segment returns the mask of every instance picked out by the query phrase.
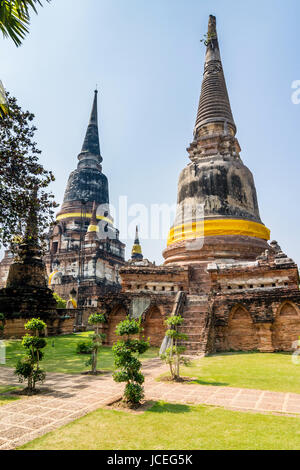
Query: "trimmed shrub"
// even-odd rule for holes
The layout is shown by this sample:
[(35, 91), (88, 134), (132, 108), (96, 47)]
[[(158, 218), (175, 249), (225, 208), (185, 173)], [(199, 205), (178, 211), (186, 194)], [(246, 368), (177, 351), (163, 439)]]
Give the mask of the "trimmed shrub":
[(116, 382), (126, 382), (123, 400), (129, 404), (134, 405), (138, 405), (144, 397), (144, 390), (142, 385), (144, 382), (144, 376), (140, 371), (141, 367), (141, 363), (138, 359), (139, 355), (144, 353), (150, 347), (149, 343), (143, 339), (131, 339), (130, 336), (140, 334), (143, 330), (140, 321), (128, 317), (118, 325), (116, 329), (116, 334), (125, 338), (124, 340), (120, 340), (114, 344), (113, 349), (114, 359), (116, 368), (120, 370), (113, 374), (113, 377)]

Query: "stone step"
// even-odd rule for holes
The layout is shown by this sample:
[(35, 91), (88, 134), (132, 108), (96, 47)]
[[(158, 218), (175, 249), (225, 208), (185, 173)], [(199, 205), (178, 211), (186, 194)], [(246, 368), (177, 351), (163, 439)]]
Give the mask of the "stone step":
[(200, 309), (196, 309), (190, 310), (191, 309), (186, 310), (183, 312), (183, 316), (186, 317), (190, 315), (206, 315), (207, 311), (207, 309), (202, 309), (198, 308)]
[(182, 342), (181, 345), (185, 347), (186, 347), (186, 352), (191, 351), (204, 351), (205, 347), (204, 349), (203, 345), (198, 341), (194, 342)]
[(188, 338), (184, 343), (190, 343), (188, 342), (195, 343), (193, 342), (198, 343), (200, 342), (202, 338), (202, 334), (193, 334), (189, 333), (191, 334), (187, 334)]
[(179, 329), (184, 328), (203, 328), (203, 327), (206, 323), (206, 318), (203, 317), (201, 320), (201, 318), (196, 319), (192, 318), (186, 319), (183, 324), (179, 327)]
[(184, 320), (186, 321), (190, 319), (195, 319), (193, 320), (201, 321), (201, 319), (203, 319), (207, 317), (207, 315), (203, 312), (189, 312), (185, 313), (184, 311), (183, 316)]
[(204, 325), (192, 325), (190, 326), (183, 326), (179, 328), (179, 331), (182, 332), (190, 331), (192, 333), (198, 333), (203, 331), (204, 329)]

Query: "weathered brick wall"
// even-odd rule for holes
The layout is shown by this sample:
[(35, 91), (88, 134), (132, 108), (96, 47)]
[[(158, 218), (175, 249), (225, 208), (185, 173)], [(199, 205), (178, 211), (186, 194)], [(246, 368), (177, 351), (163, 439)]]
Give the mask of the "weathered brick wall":
[(122, 308), (118, 308), (108, 316), (108, 323), (104, 331), (106, 335), (105, 345), (111, 346), (120, 339), (120, 337), (116, 335), (115, 331), (117, 326), (121, 321), (125, 320), (127, 315), (125, 310)]
[(282, 351), (293, 351), (293, 342), (297, 341), (300, 336), (300, 292), (287, 290), (275, 293), (257, 293), (247, 297), (242, 295), (218, 297), (214, 305), (215, 339), (215, 350), (219, 352), (223, 351), (238, 350), (259, 350), (263, 352)]
[(145, 317), (145, 321), (141, 324), (144, 329), (141, 336), (144, 336), (147, 341), (149, 337), (150, 346), (160, 347), (164, 338), (165, 334), (167, 328), (164, 323), (165, 318), (157, 307), (155, 307), (148, 312)]
[[(47, 325), (47, 335), (50, 336), (72, 334), (74, 330), (74, 322), (75, 320), (74, 313), (68, 314), (67, 312), (64, 316), (55, 315), (44, 321)], [(29, 332), (25, 330), (24, 325), (30, 320), (27, 318), (15, 318), (5, 320), (5, 323), (3, 335), (4, 339), (19, 339)], [(65, 316), (69, 316), (71, 318), (65, 318)]]

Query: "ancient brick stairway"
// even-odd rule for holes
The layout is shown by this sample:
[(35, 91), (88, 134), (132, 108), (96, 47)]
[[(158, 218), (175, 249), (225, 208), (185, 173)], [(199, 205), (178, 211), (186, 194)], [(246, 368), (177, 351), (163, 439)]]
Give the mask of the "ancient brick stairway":
[(183, 309), (181, 314), (184, 319), (184, 323), (179, 329), (179, 331), (189, 336), (188, 340), (181, 343), (183, 345), (187, 348), (186, 353), (193, 354), (202, 354), (207, 352), (207, 350), (209, 335), (211, 320), (208, 295), (202, 294), (204, 295), (187, 295), (185, 307)]

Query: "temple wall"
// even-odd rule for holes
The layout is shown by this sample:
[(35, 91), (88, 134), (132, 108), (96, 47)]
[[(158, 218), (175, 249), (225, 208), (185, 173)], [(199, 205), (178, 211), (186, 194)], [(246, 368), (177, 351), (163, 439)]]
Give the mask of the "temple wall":
[[(44, 321), (47, 325), (47, 335), (52, 336), (72, 334), (74, 331), (75, 316), (74, 311), (66, 310), (63, 315), (56, 315)], [(29, 318), (14, 318), (5, 320), (3, 336), (4, 339), (20, 339), (29, 332), (25, 330), (24, 326), (29, 320)]]

